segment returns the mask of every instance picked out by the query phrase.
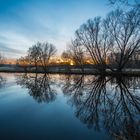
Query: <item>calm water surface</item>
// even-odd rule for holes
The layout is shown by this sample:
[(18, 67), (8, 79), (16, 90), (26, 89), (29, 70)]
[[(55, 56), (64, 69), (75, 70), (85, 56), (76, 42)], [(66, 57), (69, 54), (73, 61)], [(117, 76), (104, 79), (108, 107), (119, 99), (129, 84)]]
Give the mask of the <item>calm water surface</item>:
[(11, 74), (1, 73), (0, 76), (0, 140), (70, 140), (113, 140), (117, 139), (118, 140), (122, 139), (135, 140), (140, 139), (140, 78), (136, 77), (108, 77), (94, 76), (72, 75), (59, 75), (25, 74)]

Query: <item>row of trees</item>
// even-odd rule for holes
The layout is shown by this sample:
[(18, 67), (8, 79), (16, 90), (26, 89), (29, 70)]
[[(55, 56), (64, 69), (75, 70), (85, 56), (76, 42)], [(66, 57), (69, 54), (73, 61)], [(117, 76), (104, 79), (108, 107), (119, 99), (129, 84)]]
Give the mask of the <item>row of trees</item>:
[[(121, 72), (128, 65), (134, 64), (134, 62), (139, 63), (140, 61), (140, 4), (136, 1), (131, 5), (128, 0), (109, 0), (112, 5), (120, 3), (130, 7), (124, 11), (119, 9), (109, 12), (105, 18), (97, 17), (87, 20), (87, 22), (81, 25), (75, 32), (75, 36), (67, 48), (62, 54), (61, 57), (64, 61), (69, 60), (74, 64), (80, 66), (79, 68), (84, 69), (84, 66), (88, 61), (96, 67), (99, 72), (104, 72), (108, 69), (114, 72)], [(32, 46), (28, 51), (28, 55), (19, 59), (18, 62), (23, 65), (31, 64), (35, 66), (37, 72), (38, 66), (42, 66), (45, 72), (46, 71), (51, 57), (56, 53), (56, 47), (52, 44), (46, 43), (42, 43), (38, 42), (38, 43)]]
[(133, 59), (134, 61), (135, 56), (139, 56), (137, 59), (140, 57), (140, 8), (138, 7), (133, 7), (135, 8), (131, 8), (128, 12), (118, 9), (109, 13), (104, 19), (101, 19), (101, 17), (96, 17), (93, 19), (89, 19), (87, 22), (80, 26), (80, 27), (75, 33), (75, 37), (72, 41), (71, 44), (65, 52), (63, 52), (62, 56), (65, 57), (73, 59), (73, 60), (76, 64), (83, 65), (85, 60), (90, 59), (94, 64), (98, 66), (98, 70), (103, 72), (107, 68), (113, 71), (122, 71), (123, 68), (127, 65), (129, 61)]

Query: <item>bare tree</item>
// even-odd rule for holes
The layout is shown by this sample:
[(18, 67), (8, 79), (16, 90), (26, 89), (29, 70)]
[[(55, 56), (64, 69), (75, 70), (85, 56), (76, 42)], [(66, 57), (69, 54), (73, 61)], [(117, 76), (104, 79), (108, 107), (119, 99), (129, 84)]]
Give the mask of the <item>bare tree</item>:
[(82, 71), (83, 71), (83, 66), (85, 62), (85, 60), (84, 51), (82, 47), (79, 47), (76, 41), (71, 41), (71, 43), (68, 47), (67, 45), (67, 50), (62, 53), (62, 58), (69, 60), (75, 65), (79, 66)]
[(30, 61), (31, 64), (35, 65), (36, 69), (36, 73), (37, 71), (38, 66), (41, 66), (44, 70), (46, 73), (47, 67), (49, 63), (50, 58), (56, 53), (56, 49), (54, 45), (52, 44), (50, 44), (46, 42), (47, 43), (42, 43), (38, 42), (38, 43), (34, 45), (30, 48), (29, 47), (28, 53), (28, 57)]
[(45, 72), (46, 72), (47, 68), (47, 67), (49, 63), (50, 58), (55, 55), (56, 51), (56, 47), (52, 44), (50, 44), (46, 42), (46, 43), (41, 44), (40, 56), (40, 60), (41, 64), (42, 65)]
[(41, 43), (38, 42), (38, 43), (29, 48), (28, 53), (28, 57), (30, 61), (30, 63), (34, 65), (36, 67), (36, 71), (37, 73), (37, 69), (40, 62), (41, 46)]
[(85, 52), (86, 52), (86, 56), (89, 55), (95, 65), (99, 66), (97, 67), (100, 72), (105, 72), (107, 60), (107, 55), (109, 48), (112, 44), (112, 40), (110, 39), (108, 39), (108, 35), (106, 29), (105, 27), (104, 29), (103, 23), (100, 17), (97, 17), (92, 20), (93, 19), (89, 19), (85, 24), (81, 25), (79, 29), (75, 32), (75, 38), (74, 42), (76, 42), (77, 46), (82, 47)]
[(133, 9), (127, 12), (123, 12), (123, 11), (118, 9), (109, 13), (104, 21), (104, 26), (105, 24), (106, 30), (109, 32), (108, 37), (109, 35), (112, 42), (112, 45), (110, 51), (113, 55), (112, 59), (114, 59), (113, 62), (115, 62), (117, 70), (118, 71), (122, 71), (122, 70), (126, 65), (136, 51), (137, 52), (140, 48), (140, 10), (137, 8), (133, 8)]

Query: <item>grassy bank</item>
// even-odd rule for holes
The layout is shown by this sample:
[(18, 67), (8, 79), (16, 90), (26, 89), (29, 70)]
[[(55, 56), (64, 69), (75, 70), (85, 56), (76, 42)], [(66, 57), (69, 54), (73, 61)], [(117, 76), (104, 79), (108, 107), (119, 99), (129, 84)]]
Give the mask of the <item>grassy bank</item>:
[[(104, 73), (102, 73), (98, 72), (96, 69), (88, 68), (84, 68), (83, 72), (81, 69), (75, 68), (69, 68), (69, 69), (58, 67), (54, 67), (52, 68), (48, 68), (47, 72), (46, 73), (51, 73), (54, 74), (52, 73), (59, 74), (82, 74), (89, 75), (87, 74), (99, 75)], [(0, 67), (0, 72), (16, 73), (26, 73), (24, 72), (31, 73), (45, 73), (43, 69), (38, 69), (37, 71), (34, 69), (28, 69), (26, 70), (22, 68), (16, 67)], [(106, 70), (106, 73), (104, 74), (108, 75), (125, 75), (140, 76), (140, 69), (124, 69), (121, 73), (115, 72), (109, 71), (111, 70)]]

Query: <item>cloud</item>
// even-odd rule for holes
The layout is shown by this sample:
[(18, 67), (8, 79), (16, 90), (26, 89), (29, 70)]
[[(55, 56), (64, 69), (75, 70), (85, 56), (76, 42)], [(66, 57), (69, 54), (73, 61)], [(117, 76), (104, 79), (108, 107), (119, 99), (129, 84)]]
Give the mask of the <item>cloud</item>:
[(15, 49), (8, 47), (4, 44), (0, 42), (0, 50), (1, 54), (9, 58), (16, 58), (22, 55), (25, 55), (25, 52), (21, 51), (22, 50)]
[[(3, 5), (0, 10), (0, 51), (3, 51), (4, 54), (10, 57), (19, 57), (22, 52), (25, 53), (28, 49), (28, 48), (34, 44), (38, 41), (42, 42), (47, 41), (54, 44), (58, 50), (59, 55), (65, 48), (67, 42), (69, 42), (74, 34), (74, 31), (86, 20), (93, 17), (97, 14), (101, 15), (102, 13), (105, 14), (105, 10), (102, 6), (105, 5), (97, 0), (93, 1), (94, 0), (80, 0), (82, 1), (68, 0), (67, 2), (64, 0), (60, 0), (59, 2), (55, 0), (27, 0), (28, 1), (22, 0), (14, 0), (14, 2), (9, 0), (3, 0)], [(97, 13), (98, 3), (102, 5), (100, 10)]]

